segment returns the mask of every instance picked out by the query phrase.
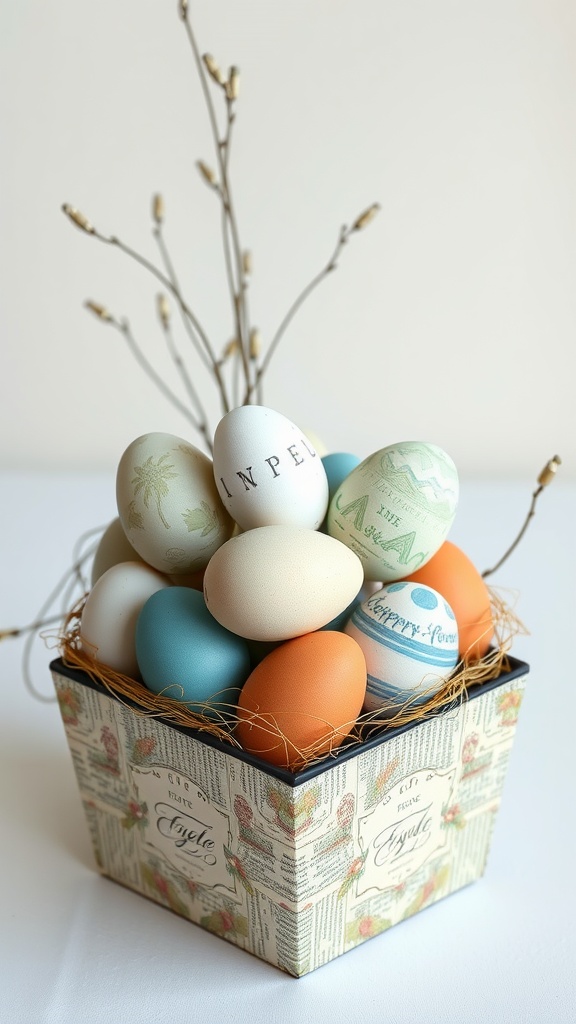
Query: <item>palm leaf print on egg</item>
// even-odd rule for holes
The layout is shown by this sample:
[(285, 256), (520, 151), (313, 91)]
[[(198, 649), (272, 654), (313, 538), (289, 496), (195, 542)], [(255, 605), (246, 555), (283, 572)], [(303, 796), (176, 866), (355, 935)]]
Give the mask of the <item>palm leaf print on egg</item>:
[(131, 482), (134, 489), (135, 498), (142, 490), (144, 505), (148, 508), (151, 500), (155, 501), (158, 514), (161, 521), (166, 529), (170, 529), (170, 525), (164, 517), (161, 504), (162, 498), (168, 496), (169, 488), (166, 481), (178, 477), (177, 473), (173, 471), (173, 464), (165, 464), (165, 460), (170, 459), (170, 454), (166, 453), (158, 458), (157, 463), (151, 455), (143, 465), (134, 467), (136, 475)]
[(203, 500), (200, 507), (192, 510), (188, 509), (182, 515), (189, 531), (193, 531), (202, 530), (201, 536), (203, 537), (208, 535), (217, 528), (219, 523), (217, 511), (210, 508), (207, 502)]

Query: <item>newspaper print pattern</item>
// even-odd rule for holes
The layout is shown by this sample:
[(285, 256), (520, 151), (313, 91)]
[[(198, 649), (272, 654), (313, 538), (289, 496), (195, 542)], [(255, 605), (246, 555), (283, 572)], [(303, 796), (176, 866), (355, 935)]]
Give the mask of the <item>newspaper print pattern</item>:
[(233, 756), (151, 718), (137, 715), (109, 696), (55, 673), (55, 684), (99, 869), (105, 874), (295, 976), (303, 975), (478, 878), (483, 873), (526, 677), (515, 678), (441, 716), (422, 723), (346, 761), (330, 763), (320, 775), (293, 788)]

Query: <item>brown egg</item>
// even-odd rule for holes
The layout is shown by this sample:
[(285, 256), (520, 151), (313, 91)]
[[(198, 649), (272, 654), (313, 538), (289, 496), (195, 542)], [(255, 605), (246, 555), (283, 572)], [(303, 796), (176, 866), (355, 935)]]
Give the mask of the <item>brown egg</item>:
[(283, 643), (264, 658), (248, 678), (240, 694), (237, 726), (234, 734), (244, 749), (272, 764), (294, 770), (307, 760), (337, 748), (349, 734), (362, 708), (367, 682), (365, 657), (358, 643), (346, 634), (330, 631), (319, 631), (300, 636)]
[(421, 583), (431, 587), (443, 596), (453, 610), (458, 627), (459, 637), (459, 652), (461, 659), (468, 663), (478, 660), (486, 654), (493, 636), (493, 623), (488, 589), (477, 569), (463, 551), (450, 541), (445, 541), (433, 557), (422, 567), (405, 579)]

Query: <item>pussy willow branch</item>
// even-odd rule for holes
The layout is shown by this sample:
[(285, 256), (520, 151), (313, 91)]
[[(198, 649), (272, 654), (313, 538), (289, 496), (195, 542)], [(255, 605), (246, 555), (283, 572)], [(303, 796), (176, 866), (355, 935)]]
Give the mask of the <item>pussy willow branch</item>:
[(243, 301), (242, 282), (243, 278), (242, 261), (242, 252), (234, 207), (232, 199), (228, 174), (228, 156), (225, 157), (206, 69), (202, 60), (193, 29), (189, 20), (187, 4), (180, 4), (180, 12), (194, 57), (206, 104), (215, 147), (220, 176), (220, 186), (219, 190), (224, 210), (227, 217), (234, 254), (237, 274), (237, 287), (233, 289), (232, 300), (234, 317), (241, 349), (241, 354), (247, 392), (250, 390), (250, 372), (248, 358), (248, 339), (245, 335), (244, 317), (240, 311)]
[[(221, 374), (219, 364), (207, 335), (197, 318), (184, 299), (178, 287), (174, 285), (170, 278), (153, 263), (141, 254), (129, 246), (116, 236), (107, 236), (98, 231), (86, 217), (73, 207), (66, 203), (61, 206), (63, 211), (76, 226), (85, 233), (103, 243), (117, 248), (145, 269), (153, 276), (173, 295), (182, 312), (189, 320), (197, 333), (208, 356), (208, 366), (215, 378), (220, 392), (224, 414), (228, 412), (230, 407), (226, 389)], [(158, 375), (154, 373), (154, 381), (160, 381)], [(170, 390), (159, 384), (163, 391)]]
[[(162, 228), (160, 224), (156, 224), (153, 229), (153, 235), (157, 244), (169, 279), (175, 292), (181, 295), (182, 294), (174, 266), (169, 253), (163, 233)], [(183, 324), (194, 347), (201, 360), (209, 371), (213, 372), (213, 364), (202, 345), (192, 323), (182, 307), (182, 303), (178, 302), (178, 306), (182, 319)]]
[(145, 257), (125, 244), (117, 236), (105, 236), (94, 230), (93, 235), (101, 241), (117, 247), (123, 252), (146, 269), (161, 282), (168, 291), (173, 295), (181, 309), (192, 325), (199, 336), (209, 359), (210, 368), (216, 379), (220, 391), (224, 413), (228, 412), (230, 407), (226, 389), (214, 351), (206, 333), (193, 312), (185, 301), (179, 290), (165, 274)]
[(513, 542), (500, 559), (491, 569), (486, 570), (481, 574), (484, 579), (491, 575), (499, 569), (510, 556), (516, 548), (523, 537), (536, 510), (536, 505), (539, 497), (544, 488), (550, 484), (554, 478), (558, 468), (561, 464), (561, 459), (558, 455), (554, 455), (548, 462), (538, 477), (538, 486), (533, 493), (531, 502), (527, 516), (518, 534)]
[(209, 452), (212, 456), (213, 450), (212, 441), (205, 410), (198, 395), (182, 358), (175, 344), (169, 321), (161, 316), (161, 323), (169, 353), (179, 372), (191, 402), (196, 407), (199, 417), (196, 428), (203, 436)]
[(272, 357), (288, 327), (298, 311), (308, 297), (329, 274), (335, 270), (338, 264), (338, 259), (344, 246), (347, 242), (354, 229), (344, 225), (341, 229), (336, 246), (329, 260), (322, 270), (313, 278), (297, 297), (289, 309), (279, 326), (256, 373), (254, 386), (258, 389)]
[(226, 107), (227, 123), (226, 134), (222, 144), (222, 153), (228, 205), (230, 226), (236, 263), (237, 282), (236, 291), (236, 300), (238, 307), (238, 314), (242, 324), (242, 340), (244, 370), (248, 383), (250, 382), (249, 356), (250, 320), (247, 294), (248, 288), (248, 277), (244, 263), (244, 258), (237, 229), (234, 228), (235, 220), (232, 202), (229, 168), (231, 149), (232, 132), (236, 117), (234, 107), (234, 101), (226, 95)]
[(158, 388), (165, 396), (188, 420), (198, 432), (203, 433), (201, 423), (164, 381), (149, 362), (134, 338), (129, 323), (127, 319), (118, 320), (111, 316), (100, 317), (117, 329), (124, 337), (135, 359)]

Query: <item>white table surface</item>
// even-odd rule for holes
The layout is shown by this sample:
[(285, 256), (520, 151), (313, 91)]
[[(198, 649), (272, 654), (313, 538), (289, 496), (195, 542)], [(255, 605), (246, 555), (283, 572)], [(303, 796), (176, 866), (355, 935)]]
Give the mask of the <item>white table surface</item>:
[[(573, 1022), (576, 1018), (576, 694), (571, 650), (576, 630), (576, 551), (575, 547), (576, 487), (560, 477), (542, 496), (536, 516), (521, 546), (492, 582), (518, 593), (517, 611), (532, 633), (516, 640), (513, 653), (530, 663), (531, 669), (487, 869), (483, 879), (298, 981), (96, 874), (67, 744), (56, 704), (36, 701), (23, 686), (20, 640), (0, 644), (1, 715), (0, 724), (0, 1021), (10, 1024), (56, 1024), (125, 1021), (135, 1024), (217, 1021), (339, 1024), (367, 1019), (432, 1024), (504, 1022)], [(70, 560), (73, 542), (87, 529), (114, 518), (114, 474), (71, 475), (0, 473), (0, 628), (29, 621)], [(450, 538), (463, 547), (481, 570), (494, 563), (514, 536), (523, 519), (535, 483), (529, 482), (463, 481), (460, 509)], [(48, 663), (53, 654), (39, 641), (33, 655), (33, 675), (40, 692), (52, 697)]]

